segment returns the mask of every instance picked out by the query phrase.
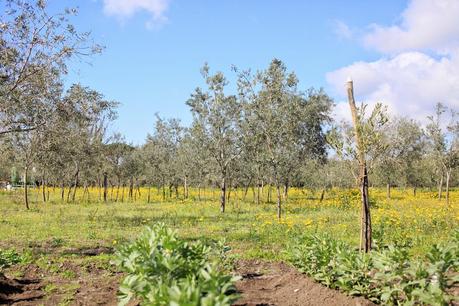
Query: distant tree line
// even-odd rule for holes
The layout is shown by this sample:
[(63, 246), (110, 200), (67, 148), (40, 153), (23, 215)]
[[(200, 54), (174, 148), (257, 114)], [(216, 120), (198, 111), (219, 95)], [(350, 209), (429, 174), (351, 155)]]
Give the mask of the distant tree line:
[[(301, 90), (296, 74), (288, 70), (282, 61), (275, 59), (264, 69), (254, 73), (233, 68), (236, 90), (228, 90), (229, 79), (221, 72), (212, 73), (206, 63), (201, 72), (206, 86), (196, 88), (186, 103), (193, 116), (192, 125), (185, 126), (177, 119), (165, 119), (157, 116), (152, 131), (142, 146), (130, 145), (121, 134), (108, 135), (107, 126), (115, 119), (118, 102), (106, 99), (97, 91), (76, 83), (65, 91), (62, 80), (67, 71), (67, 61), (100, 53), (101, 47), (91, 42), (89, 33), (79, 33), (67, 19), (74, 11), (68, 10), (59, 15), (49, 16), (42, 1), (32, 4), (26, 1), (8, 0), (0, 22), (0, 175), (3, 181), (11, 180), (12, 170), (24, 185), (25, 202), (28, 207), (27, 182), (37, 182), (42, 188), (43, 202), (47, 201), (46, 186), (60, 187), (62, 201), (75, 201), (77, 187), (82, 187), (85, 193), (90, 186), (100, 186), (102, 200), (107, 201), (108, 188), (116, 190), (115, 202), (124, 199), (124, 187), (129, 188), (126, 197), (133, 197), (140, 186), (156, 187), (164, 197), (187, 197), (190, 185), (199, 189), (211, 186), (220, 188), (220, 208), (223, 213), (233, 188), (242, 188), (245, 194), (252, 188), (256, 202), (267, 201), (277, 202), (277, 214), (281, 216), (282, 202), (288, 198), (288, 189), (293, 186), (322, 190), (322, 196), (330, 187), (355, 187), (359, 169), (356, 154), (355, 131), (347, 122), (335, 122), (331, 116), (334, 102), (322, 89)], [(439, 197), (449, 199), (449, 187), (458, 183), (457, 170), (459, 163), (459, 123), (455, 112), (438, 103), (426, 125), (404, 117), (390, 117), (380, 103), (371, 111), (363, 104), (358, 108), (371, 186), (386, 186), (388, 198), (392, 186), (411, 187), (414, 194), (419, 187), (437, 188)], [(269, 190), (267, 199), (262, 199), (260, 190), (266, 186)]]

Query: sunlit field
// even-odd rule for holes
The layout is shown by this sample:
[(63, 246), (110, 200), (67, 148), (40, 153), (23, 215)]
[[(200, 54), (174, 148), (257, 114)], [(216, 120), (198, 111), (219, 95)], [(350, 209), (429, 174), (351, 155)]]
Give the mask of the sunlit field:
[[(30, 189), (31, 208), (28, 212), (22, 204), (22, 190), (0, 193), (0, 240), (3, 248), (12, 248), (21, 251), (36, 247), (79, 247), (102, 246), (111, 247), (137, 236), (144, 227), (159, 222), (164, 222), (170, 227), (178, 230), (180, 236), (187, 239), (225, 240), (237, 256), (252, 258), (283, 259), (283, 251), (291, 239), (306, 233), (327, 233), (358, 248), (359, 236), (359, 195), (357, 190), (328, 190), (320, 203), (321, 190), (291, 189), (283, 205), (282, 219), (277, 220), (275, 203), (267, 202), (269, 188), (265, 187), (260, 193), (260, 202), (256, 203), (257, 190), (249, 189), (244, 197), (245, 190), (232, 190), (226, 212), (220, 214), (218, 201), (219, 191), (210, 189), (202, 190), (190, 189), (188, 199), (184, 199), (183, 189), (179, 189), (177, 194), (168, 190), (164, 199), (163, 190), (143, 188), (134, 190), (132, 198), (128, 196), (128, 190), (109, 190), (106, 203), (101, 200), (101, 190), (94, 188), (85, 192), (78, 188), (74, 203), (70, 197), (67, 202), (67, 189), (62, 202), (60, 188), (48, 188), (45, 192), (50, 199), (43, 203), (42, 190)], [(375, 244), (394, 244), (410, 246), (413, 255), (421, 255), (433, 244), (447, 239), (459, 226), (459, 191), (452, 190), (450, 204), (439, 200), (436, 193), (426, 190), (418, 190), (414, 197), (412, 189), (393, 189), (389, 200), (384, 189), (370, 189)]]

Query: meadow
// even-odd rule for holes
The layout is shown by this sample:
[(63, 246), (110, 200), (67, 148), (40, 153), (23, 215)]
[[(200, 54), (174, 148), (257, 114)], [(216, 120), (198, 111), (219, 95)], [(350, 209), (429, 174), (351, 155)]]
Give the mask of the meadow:
[[(30, 212), (24, 209), (22, 203), (22, 193), (18, 191), (0, 193), (0, 240), (3, 247), (26, 248), (31, 245), (39, 245), (59, 241), (60, 246), (75, 247), (98, 245), (111, 246), (134, 237), (146, 226), (158, 222), (163, 222), (175, 229), (185, 238), (224, 239), (240, 256), (273, 259), (282, 259), (282, 250), (290, 239), (301, 233), (328, 233), (340, 240), (358, 246), (359, 232), (359, 195), (357, 190), (331, 190), (326, 193), (323, 201), (319, 203), (320, 192), (302, 189), (290, 189), (285, 205), (282, 218), (278, 221), (274, 203), (255, 203), (254, 193), (249, 190), (244, 201), (243, 190), (233, 191), (226, 214), (219, 213), (218, 190), (207, 189), (199, 191), (201, 200), (198, 199), (198, 190), (190, 190), (188, 199), (184, 199), (179, 189), (178, 199), (174, 193), (164, 201), (162, 192), (150, 190), (150, 203), (147, 204), (148, 188), (137, 189), (132, 199), (126, 198), (115, 203), (113, 194), (107, 203), (99, 201), (99, 190), (92, 188), (83, 200), (83, 190), (78, 190), (75, 203), (61, 201), (60, 190), (49, 188), (49, 201), (42, 203), (41, 191), (32, 189), (30, 195), (32, 203)], [(434, 243), (447, 239), (459, 224), (459, 191), (452, 191), (450, 205), (438, 200), (434, 191), (418, 191), (415, 197), (412, 190), (394, 189), (389, 200), (383, 189), (371, 189), (373, 226), (375, 235), (375, 242), (405, 242), (411, 244), (413, 253), (420, 255)], [(266, 199), (267, 189), (260, 197)]]
[[(8, 272), (15, 276), (27, 275), (27, 266), (32, 264), (70, 280), (79, 273), (62, 267), (69, 264), (74, 267), (95, 264), (112, 273), (116, 273), (116, 269), (110, 263), (113, 258), (112, 250), (136, 238), (148, 226), (163, 223), (176, 231), (181, 238), (190, 241), (200, 240), (209, 243), (220, 241), (231, 248), (230, 255), (231, 259), (259, 259), (271, 261), (291, 261), (291, 245), (300, 237), (315, 235), (330, 237), (357, 250), (359, 243), (359, 208), (360, 198), (357, 190), (331, 189), (326, 192), (324, 199), (320, 202), (321, 190), (291, 189), (284, 204), (283, 217), (278, 220), (274, 203), (267, 203), (267, 187), (260, 195), (261, 202), (256, 204), (256, 191), (249, 190), (244, 200), (244, 190), (233, 190), (225, 214), (219, 213), (218, 190), (208, 189), (202, 190), (190, 189), (188, 199), (184, 199), (183, 190), (166, 195), (164, 200), (162, 190), (142, 188), (136, 190), (130, 199), (125, 194), (122, 203), (120, 198), (115, 202), (116, 190), (109, 194), (107, 203), (99, 200), (100, 189), (95, 188), (84, 191), (78, 188), (75, 202), (62, 202), (60, 189), (47, 188), (48, 200), (43, 203), (42, 190), (30, 189), (31, 209), (27, 210), (23, 207), (21, 190), (0, 193), (0, 249), (4, 252), (13, 252), (24, 258)], [(459, 228), (459, 190), (452, 190), (449, 205), (435, 197), (437, 193), (420, 189), (414, 197), (412, 189), (393, 189), (389, 200), (384, 189), (370, 188), (374, 239), (374, 246), (391, 245), (402, 247), (408, 251), (410, 258), (424, 258), (433, 245), (448, 241)], [(72, 301), (76, 291), (74, 282), (60, 288), (52, 286), (53, 279), (48, 278), (49, 295), (63, 294), (68, 301)], [(96, 256), (86, 256), (85, 250), (96, 250)], [(99, 254), (98, 249), (107, 250)]]

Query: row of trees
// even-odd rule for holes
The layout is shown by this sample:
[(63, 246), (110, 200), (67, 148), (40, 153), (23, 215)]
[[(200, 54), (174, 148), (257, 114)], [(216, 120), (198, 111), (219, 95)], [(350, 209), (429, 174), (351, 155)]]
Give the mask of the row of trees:
[(391, 186), (420, 187), (438, 188), (440, 199), (445, 185), (447, 201), (459, 159), (458, 147), (459, 127), (455, 112), (438, 104), (425, 126), (411, 119), (388, 116), (383, 105), (379, 104), (370, 112), (364, 104), (356, 109), (357, 130), (347, 123), (335, 122), (330, 117), (334, 101), (322, 90), (299, 90), (297, 76), (288, 70), (280, 60), (274, 59), (266, 69), (254, 73), (233, 68), (236, 87), (231, 92), (228, 79), (220, 72), (212, 73), (206, 64), (201, 71), (205, 86), (194, 91), (186, 102), (193, 115), (193, 124), (184, 127), (178, 119), (164, 119), (158, 116), (152, 132), (141, 147), (130, 145), (120, 134), (108, 135), (107, 125), (115, 119), (117, 102), (107, 100), (98, 91), (76, 84), (64, 91), (61, 77), (67, 72), (67, 61), (98, 53), (102, 48), (91, 42), (89, 33), (78, 33), (67, 19), (75, 11), (69, 10), (59, 15), (49, 16), (42, 0), (33, 5), (27, 1), (8, 0), (0, 24), (0, 174), (7, 181), (13, 167), (22, 172), (27, 206), (27, 181), (38, 181), (43, 190), (43, 201), (47, 201), (46, 186), (61, 186), (63, 200), (74, 201), (77, 187), (99, 186), (103, 189), (102, 199), (107, 200), (108, 187), (116, 188), (117, 201), (120, 187), (128, 186), (128, 196), (133, 197), (137, 186), (157, 186), (166, 198), (183, 186), (183, 197), (188, 197), (188, 187), (218, 186), (221, 190), (220, 207), (223, 213), (231, 188), (254, 189), (256, 202), (261, 202), (260, 189), (266, 185), (274, 187), (275, 196), (269, 195), (268, 201), (276, 199), (278, 216), (281, 217), (281, 201), (287, 199), (289, 186), (302, 186), (325, 190), (333, 186), (353, 187), (359, 178), (358, 155), (355, 134), (361, 134), (361, 145), (370, 177), (369, 184), (379, 186), (386, 185), (389, 198)]

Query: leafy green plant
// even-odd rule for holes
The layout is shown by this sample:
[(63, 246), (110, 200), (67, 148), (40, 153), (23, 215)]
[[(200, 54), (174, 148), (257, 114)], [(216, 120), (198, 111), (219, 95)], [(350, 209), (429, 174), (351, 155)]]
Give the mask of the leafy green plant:
[(0, 250), (0, 269), (3, 269), (8, 267), (14, 264), (21, 262), (21, 258), (19, 254), (15, 251), (11, 249), (12, 250)]
[(430, 305), (447, 305), (459, 299), (449, 293), (459, 282), (457, 271), (459, 266), (459, 232), (449, 242), (442, 245), (434, 245), (424, 259), (410, 258), (408, 246), (390, 245), (373, 252), (366, 254), (354, 250), (344, 243), (336, 240), (328, 235), (305, 236), (299, 239), (290, 246), (287, 252), (289, 260), (301, 271), (309, 275), (319, 282), (333, 288), (339, 289), (351, 295), (363, 296), (375, 302), (392, 305), (404, 304), (409, 305), (421, 304)]
[(31, 254), (28, 252), (26, 252), (22, 254), (17, 253), (14, 249), (8, 249), (6, 250), (0, 250), (0, 271), (6, 268), (15, 264), (21, 263), (25, 263), (30, 262), (31, 258)]
[(119, 295), (121, 305), (125, 305), (134, 297), (138, 298), (146, 305), (194, 305), (217, 306), (230, 305), (236, 299), (234, 283), (237, 278), (225, 274), (219, 270), (217, 263), (213, 258), (214, 253), (211, 247), (205, 245), (199, 241), (191, 243), (186, 242), (178, 238), (176, 232), (168, 228), (163, 224), (157, 224), (145, 230), (138, 239), (131, 243), (120, 246), (116, 253), (114, 262), (124, 271), (128, 274), (121, 283)]

